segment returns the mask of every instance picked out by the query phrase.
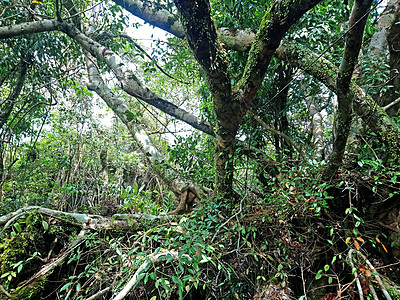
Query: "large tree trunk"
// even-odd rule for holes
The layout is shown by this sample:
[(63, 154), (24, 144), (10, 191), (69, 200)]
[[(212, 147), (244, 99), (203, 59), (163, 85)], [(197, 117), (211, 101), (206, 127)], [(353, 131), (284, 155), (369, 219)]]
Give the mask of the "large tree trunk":
[[(381, 15), (377, 26), (378, 30), (373, 36), (371, 40), (370, 49), (380, 56), (385, 54), (387, 50), (389, 54), (387, 61), (390, 67), (389, 81), (386, 84), (391, 86), (378, 100), (381, 106), (388, 106), (400, 97), (400, 50), (400, 1), (396, 0), (390, 0)], [(392, 105), (386, 110), (388, 114), (392, 116), (398, 114), (398, 110), (400, 109), (400, 101)]]
[(213, 103), (217, 121), (216, 142), (216, 191), (218, 196), (227, 199), (233, 199), (234, 193), (232, 184), (234, 167), (233, 162), (235, 150), (235, 137), (241, 121), (250, 107), (257, 92), (264, 78), (267, 68), (274, 53), (285, 33), (294, 24), (310, 9), (320, 1), (312, 0), (276, 2), (266, 11), (250, 51), (243, 75), (235, 89), (232, 88), (228, 71), (228, 62), (227, 57), (217, 36), (216, 29), (210, 15), (210, 6), (208, 0), (175, 0), (176, 5), (182, 17), (187, 39), (196, 59), (205, 71), (213, 99)]

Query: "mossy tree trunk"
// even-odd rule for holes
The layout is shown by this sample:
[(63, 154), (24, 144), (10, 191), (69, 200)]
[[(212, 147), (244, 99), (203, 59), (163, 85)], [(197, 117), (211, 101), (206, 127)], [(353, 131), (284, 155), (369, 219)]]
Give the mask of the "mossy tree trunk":
[(334, 140), (333, 149), (328, 161), (328, 164), (325, 170), (324, 177), (326, 180), (334, 176), (341, 165), (346, 146), (352, 120), (352, 112), (353, 96), (349, 93), (351, 78), (352, 78), (354, 69), (358, 61), (358, 57), (361, 47), (364, 28), (367, 21), (372, 0), (356, 0), (353, 6), (349, 24), (349, 32), (347, 33), (345, 47), (341, 64), (338, 72), (336, 81), (338, 102), (338, 106), (336, 118), (336, 127), (337, 133)]
[(190, 47), (196, 59), (205, 71), (213, 100), (213, 104), (217, 122), (216, 127), (216, 145), (215, 149), (216, 171), (216, 192), (219, 197), (229, 200), (234, 199), (233, 184), (234, 167), (233, 162), (235, 150), (235, 138), (242, 119), (249, 109), (262, 82), (268, 66), (281, 40), (290, 27), (294, 24), (310, 9), (320, 2), (319, 0), (285, 1), (274, 2), (270, 8), (266, 11), (252, 45), (242, 77), (236, 86), (232, 87), (228, 69), (228, 59), (217, 36), (217, 31), (211, 18), (209, 1), (205, 0), (174, 0), (181, 15), (183, 24)]

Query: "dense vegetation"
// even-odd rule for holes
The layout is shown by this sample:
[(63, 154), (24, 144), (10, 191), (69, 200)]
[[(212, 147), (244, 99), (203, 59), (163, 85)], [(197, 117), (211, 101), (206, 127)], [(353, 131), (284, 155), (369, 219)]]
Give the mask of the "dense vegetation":
[[(400, 1), (243, 0), (114, 0), (110, 1), (42, 0), (0, 0), (0, 225), (0, 299), (400, 299)], [(147, 40), (136, 39), (137, 34), (143, 36), (144, 22), (167, 32), (155, 40), (150, 29)]]

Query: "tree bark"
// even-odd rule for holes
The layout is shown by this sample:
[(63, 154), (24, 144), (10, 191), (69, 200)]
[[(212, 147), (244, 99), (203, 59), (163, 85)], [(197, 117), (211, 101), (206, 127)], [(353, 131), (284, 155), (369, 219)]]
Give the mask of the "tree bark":
[(228, 70), (228, 62), (227, 57), (217, 36), (216, 29), (210, 15), (210, 6), (208, 0), (174, 0), (181, 15), (190, 47), (196, 59), (205, 71), (213, 99), (214, 110), (217, 120), (215, 156), (216, 164), (216, 191), (218, 196), (228, 199), (233, 199), (233, 176), (234, 168), (233, 161), (235, 150), (235, 137), (241, 121), (248, 110), (261, 84), (270, 61), (283, 36), (291, 26), (297, 22), (299, 18), (321, 1), (313, 0), (275, 2), (265, 14), (252, 46), (242, 77), (234, 91), (231, 86)]
[(89, 52), (97, 58), (104, 61), (107, 65), (116, 75), (121, 84), (121, 88), (128, 94), (145, 102), (176, 118), (201, 131), (214, 136), (213, 128), (208, 123), (201, 120), (195, 116), (171, 103), (159, 97), (150, 90), (144, 86), (129, 68), (127, 63), (122, 60), (117, 54), (88, 37), (72, 25), (65, 22), (61, 23), (55, 20), (44, 20), (19, 24), (5, 27), (0, 27), (0, 39), (2, 39), (19, 36), (25, 34), (29, 34), (50, 31), (60, 30), (68, 35), (80, 45), (85, 50)]
[(307, 105), (309, 115), (311, 116), (312, 136), (313, 146), (313, 158), (320, 160), (324, 159), (325, 149), (324, 145), (323, 130), (323, 118), (320, 110), (314, 100), (311, 96), (307, 96), (305, 100)]
[(112, 0), (117, 4), (135, 16), (144, 20), (148, 23), (172, 34), (179, 38), (185, 38), (185, 33), (184, 28), (180, 22), (178, 17), (153, 2), (148, 1), (136, 0)]
[[(353, 98), (353, 109), (357, 114), (367, 125), (383, 142), (386, 146), (389, 157), (389, 161), (399, 165), (400, 163), (400, 154), (398, 150), (400, 147), (400, 129), (379, 105), (357, 85), (353, 82), (350, 82), (349, 92), (349, 96)], [(286, 42), (277, 50), (276, 55), (279, 59), (286, 60), (294, 66), (302, 69), (309, 74), (326, 85), (331, 90), (337, 94), (336, 80), (337, 68), (329, 61), (301, 45), (287, 42)]]
[(176, 195), (178, 199), (178, 208), (172, 213), (179, 213), (186, 209), (186, 205), (191, 206), (208, 192), (208, 190), (190, 181), (183, 178), (171, 167), (153, 143), (151, 139), (142, 127), (134, 121), (133, 114), (125, 104), (117, 97), (111, 91), (104, 82), (94, 62), (94, 58), (86, 54), (86, 62), (89, 78), (89, 90), (95, 91), (105, 102), (112, 110), (120, 120), (124, 123), (131, 135), (137, 143), (144, 156), (147, 163), (160, 178)]
[[(389, 22), (389, 24), (381, 25), (386, 27), (385, 29), (386, 44), (390, 46), (388, 47), (389, 53), (389, 60), (388, 62), (391, 70), (389, 75), (390, 80), (387, 84), (392, 86), (381, 96), (380, 101), (380, 105), (386, 106), (390, 104), (397, 99), (400, 95), (400, 25), (400, 2), (397, 0), (390, 0), (383, 14), (384, 18), (381, 19)], [(399, 114), (400, 110), (400, 103), (397, 103), (392, 106), (386, 111), (389, 115), (394, 116)]]
[(372, 0), (355, 0), (349, 22), (349, 30), (347, 34), (343, 57), (338, 72), (336, 81), (338, 102), (338, 107), (336, 117), (336, 134), (333, 146), (333, 150), (329, 158), (324, 174), (325, 181), (333, 176), (334, 176), (341, 165), (346, 146), (352, 119), (352, 112), (353, 96), (349, 93), (351, 77), (352, 78), (354, 69), (358, 60), (358, 56), (361, 48), (364, 28), (367, 21)]

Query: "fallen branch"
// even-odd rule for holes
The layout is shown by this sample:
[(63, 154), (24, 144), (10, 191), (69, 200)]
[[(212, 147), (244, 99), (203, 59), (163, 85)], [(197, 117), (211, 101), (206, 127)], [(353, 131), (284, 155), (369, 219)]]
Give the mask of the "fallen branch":
[(68, 256), (71, 252), (73, 250), (79, 246), (86, 240), (83, 238), (87, 232), (87, 230), (86, 229), (82, 229), (78, 236), (77, 235), (78, 242), (73, 241), (73, 246), (69, 248), (64, 252), (56, 258), (52, 259), (49, 263), (45, 265), (36, 273), (26, 281), (25, 280), (24, 284), (19, 287), (18, 287), (17, 291), (29, 286), (33, 289), (35, 285), (40, 284), (41, 284), (41, 280), (45, 277), (43, 276), (48, 276), (54, 269), (64, 263), (64, 262)]
[[(359, 255), (366, 262), (379, 285), (382, 292), (387, 300), (392, 300), (391, 296), (390, 296), (385, 287), (380, 277), (375, 268), (372, 264), (366, 257), (366, 256), (359, 251), (356, 251), (357, 255)], [(357, 283), (358, 290), (360, 294), (360, 299), (363, 300), (364, 298), (361, 285), (358, 274), (357, 275), (357, 270), (354, 265), (354, 263), (352, 260), (352, 254), (355, 250), (354, 249), (350, 249), (348, 256), (350, 263), (352, 267), (352, 270), (356, 270), (354, 273), (354, 276)], [(373, 299), (378, 299), (375, 291), (372, 285), (368, 285), (373, 295)]]
[(88, 298), (86, 299), (89, 300), (94, 300), (99, 298), (107, 293), (111, 290), (111, 287), (106, 287), (108, 288), (105, 288), (101, 290), (95, 294), (91, 296)]
[(365, 261), (369, 267), (372, 271), (372, 274), (374, 274), (374, 276), (380, 287), (382, 292), (387, 300), (392, 300), (391, 296), (390, 296), (385, 287), (380, 277), (375, 268), (372, 264), (366, 257), (367, 256), (363, 255), (360, 251), (357, 251), (357, 254), (361, 256)]
[(139, 275), (145, 270), (152, 264), (157, 264), (163, 261), (171, 258), (171, 255), (175, 261), (176, 260), (178, 259), (178, 252), (176, 251), (164, 250), (160, 252), (157, 253), (158, 249), (156, 251), (148, 256), (146, 260), (137, 270), (133, 276), (130, 280), (125, 286), (112, 300), (122, 300), (129, 292), (140, 280)]
[(0, 225), (5, 225), (2, 232), (9, 226), (10, 226), (15, 219), (22, 215), (26, 212), (33, 210), (38, 210), (40, 213), (51, 216), (68, 216), (73, 218), (77, 223), (82, 224), (89, 224), (89, 228), (97, 229), (100, 227), (116, 227), (121, 226), (128, 225), (128, 219), (134, 218), (137, 219), (144, 219), (148, 220), (163, 219), (168, 217), (165, 215), (156, 216), (154, 215), (140, 214), (136, 213), (132, 214), (116, 214), (110, 217), (106, 217), (98, 215), (85, 214), (64, 212), (56, 210), (45, 208), (38, 206), (30, 206), (28, 207), (22, 208), (16, 211), (0, 217)]

